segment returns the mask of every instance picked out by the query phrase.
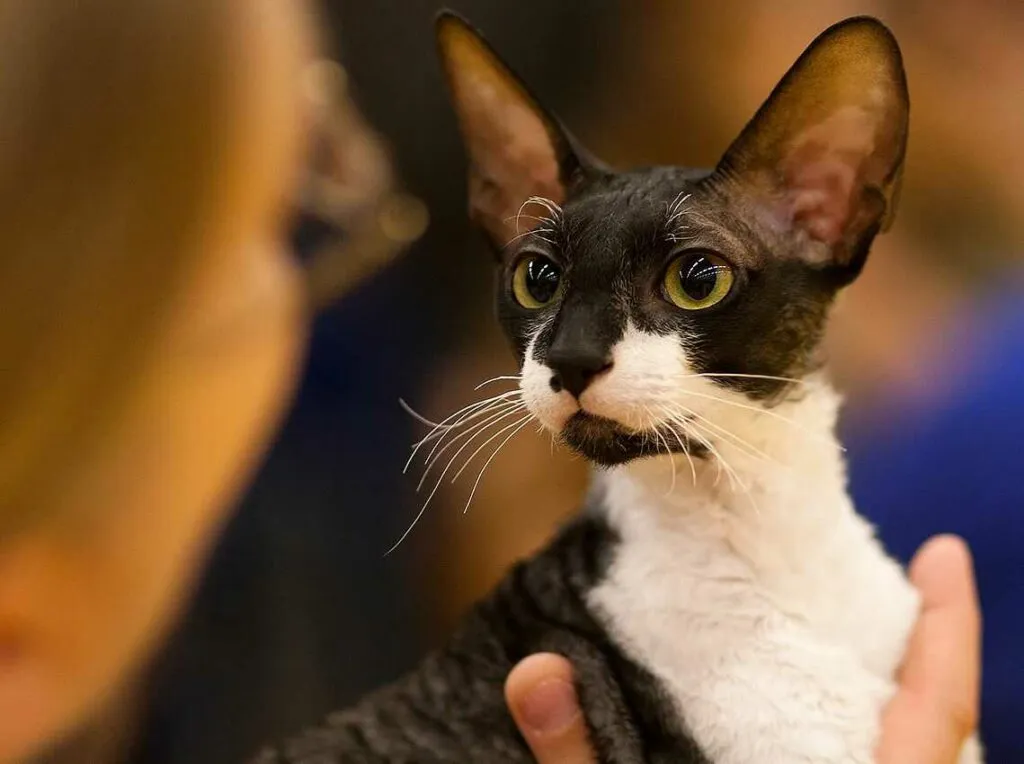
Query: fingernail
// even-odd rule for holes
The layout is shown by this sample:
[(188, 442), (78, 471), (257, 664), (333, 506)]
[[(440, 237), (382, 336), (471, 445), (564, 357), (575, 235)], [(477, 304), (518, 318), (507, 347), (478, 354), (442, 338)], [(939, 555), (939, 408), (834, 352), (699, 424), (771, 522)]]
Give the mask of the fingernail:
[(559, 679), (551, 679), (540, 683), (527, 693), (522, 703), (521, 714), (524, 723), (540, 734), (550, 734), (562, 731), (574, 721), (580, 712), (575, 690), (569, 682)]

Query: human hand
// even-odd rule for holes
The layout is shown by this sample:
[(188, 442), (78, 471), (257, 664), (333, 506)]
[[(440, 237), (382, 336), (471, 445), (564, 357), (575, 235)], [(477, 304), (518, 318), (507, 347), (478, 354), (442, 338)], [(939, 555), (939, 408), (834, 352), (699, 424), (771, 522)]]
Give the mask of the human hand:
[(922, 611), (910, 642), (900, 677), (900, 687), (884, 713), (882, 736), (878, 754), (879, 764), (954, 764), (959, 761), (961, 748), (977, 727), (979, 702), (981, 618), (969, 549), (961, 539), (950, 536), (934, 537), (919, 550), (910, 568), (910, 578), (922, 595)]
[(505, 687), (506, 701), (517, 725), (539, 764), (596, 764), (597, 759), (590, 746), (587, 729), (573, 684), (572, 666), (565, 657), (549, 653), (531, 655), (519, 663), (509, 675)]

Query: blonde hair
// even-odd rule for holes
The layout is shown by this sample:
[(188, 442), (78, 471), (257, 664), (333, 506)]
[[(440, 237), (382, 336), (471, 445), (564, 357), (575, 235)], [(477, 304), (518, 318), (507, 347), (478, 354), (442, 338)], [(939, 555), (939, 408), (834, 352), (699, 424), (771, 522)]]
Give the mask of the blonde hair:
[(249, 0), (74, 0), (0, 0), (0, 531), (7, 532), (36, 519), (54, 464), (63, 464), (107, 421), (124, 385), (134, 374), (182, 276), (196, 263), (211, 217), (223, 207), (225, 168), (238, 153), (233, 144), (243, 132), (234, 90), (238, 15), (232, 9)]

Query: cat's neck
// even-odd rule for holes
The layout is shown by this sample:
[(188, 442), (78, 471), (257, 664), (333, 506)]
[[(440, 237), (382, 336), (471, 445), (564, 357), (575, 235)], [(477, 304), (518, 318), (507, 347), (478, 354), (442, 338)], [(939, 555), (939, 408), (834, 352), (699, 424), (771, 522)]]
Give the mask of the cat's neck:
[[(859, 522), (847, 493), (843, 451), (834, 433), (840, 398), (826, 382), (817, 379), (797, 396), (767, 410), (733, 408), (723, 413), (710, 437), (716, 453), (689, 461), (683, 454), (642, 460), (597, 475), (595, 482), (602, 499), (598, 502), (613, 527), (626, 536), (638, 534), (679, 534), (691, 542), (723, 543), (760, 568), (790, 567), (794, 558), (807, 556), (808, 545), (826, 540), (849, 521)], [(744, 436), (726, 436), (726, 431)]]
[[(888, 678), (898, 662), (918, 602), (914, 590), (907, 583), (899, 565), (885, 555), (870, 525), (856, 513), (847, 493), (843, 453), (834, 435), (839, 399), (826, 384), (808, 388), (805, 396), (773, 408), (774, 415), (747, 413), (765, 420), (754, 427), (749, 420), (745, 432), (759, 434), (747, 442), (762, 454), (715, 440), (715, 447), (734, 472), (732, 485), (724, 468), (719, 478), (716, 459), (695, 461), (695, 481), (684, 456), (676, 458), (674, 487), (671, 461), (663, 456), (597, 474), (593, 505), (620, 538), (605, 581), (594, 602), (636, 644), (657, 644), (660, 634), (693, 631), (692, 614), (732, 609), (735, 613), (780, 612), (794, 617), (830, 643), (851, 646), (871, 671)], [(647, 665), (661, 665), (670, 658), (652, 652)], [(716, 422), (731, 429), (738, 420)], [(867, 631), (862, 626), (868, 622), (879, 625)]]

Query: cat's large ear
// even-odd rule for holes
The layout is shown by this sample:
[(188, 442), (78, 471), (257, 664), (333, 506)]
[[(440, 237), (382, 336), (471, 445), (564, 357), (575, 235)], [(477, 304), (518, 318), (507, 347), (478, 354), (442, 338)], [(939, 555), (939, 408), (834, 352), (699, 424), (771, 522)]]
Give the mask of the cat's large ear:
[(909, 99), (900, 50), (891, 32), (877, 19), (857, 17), (837, 24), (820, 35), (798, 59), (719, 163), (715, 176), (727, 184), (738, 183), (774, 230), (801, 236), (800, 254), (816, 264), (837, 266), (845, 279), (851, 279), (859, 272), (875, 234), (891, 225), (897, 201), (908, 130)]
[(546, 113), (519, 78), (506, 66), (482, 35), (459, 16), (445, 10), (437, 17), (436, 32), (440, 56), (467, 151), (469, 164), (469, 196), (471, 217), (482, 227), (496, 248), (503, 247), (518, 234), (536, 225), (537, 210), (520, 211), (526, 201), (534, 196), (559, 206), (564, 200), (567, 187), (583, 168), (569, 136), (553, 118)]

